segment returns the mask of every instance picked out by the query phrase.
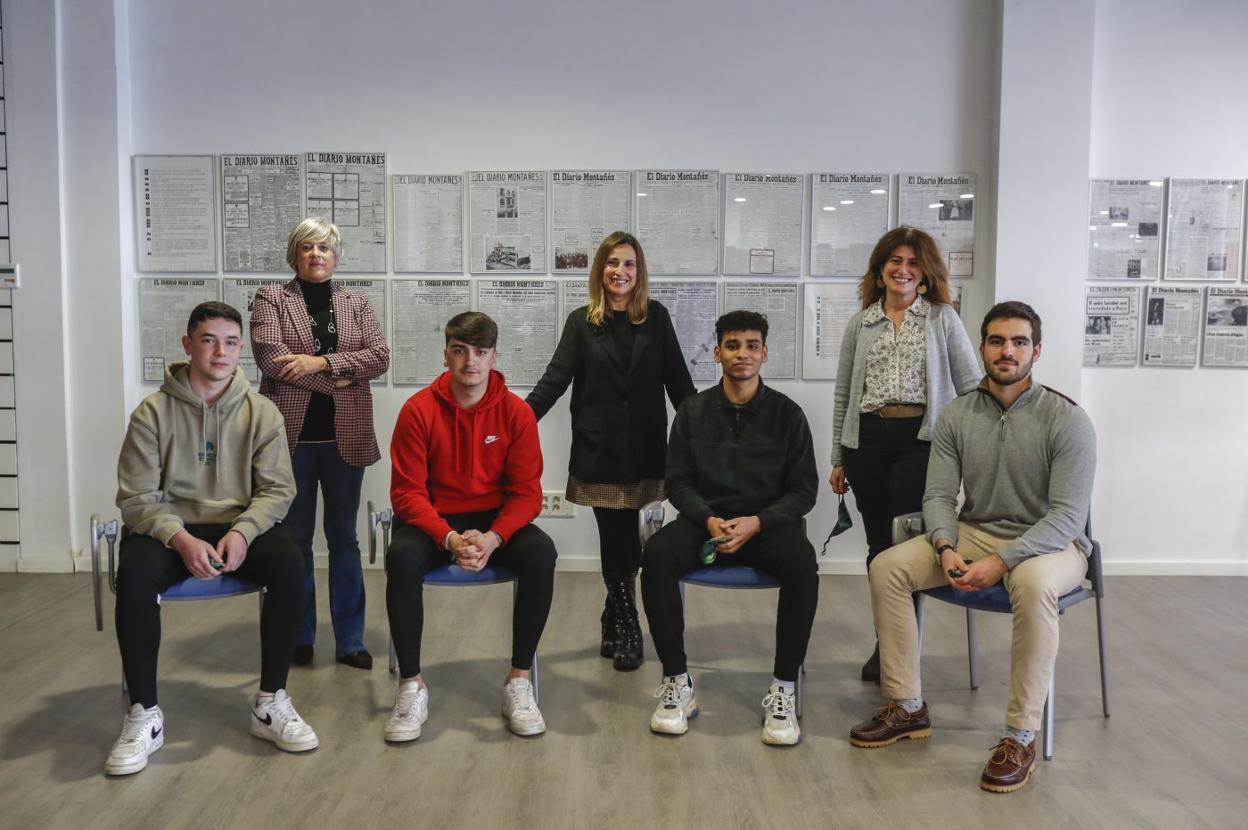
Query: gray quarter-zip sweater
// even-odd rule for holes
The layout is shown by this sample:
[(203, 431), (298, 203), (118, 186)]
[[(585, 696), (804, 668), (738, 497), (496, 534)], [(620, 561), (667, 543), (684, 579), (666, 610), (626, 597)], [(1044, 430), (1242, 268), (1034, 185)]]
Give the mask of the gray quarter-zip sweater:
[[(1092, 549), (1085, 532), (1095, 467), (1095, 431), (1083, 409), (1056, 391), (1035, 383), (1006, 411), (983, 385), (955, 399), (941, 412), (933, 437), (922, 511), (930, 542), (943, 538), (958, 543), (958, 520), (976, 524), (991, 534), (1013, 540), (998, 553), (1010, 570), (1029, 557), (1060, 551), (1073, 541), (1086, 557)], [(957, 505), (960, 484), (966, 493), (960, 514)]]

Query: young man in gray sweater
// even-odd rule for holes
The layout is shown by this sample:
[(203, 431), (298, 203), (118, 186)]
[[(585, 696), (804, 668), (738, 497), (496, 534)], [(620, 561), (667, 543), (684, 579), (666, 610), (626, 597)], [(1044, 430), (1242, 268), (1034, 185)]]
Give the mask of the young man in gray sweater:
[[(1058, 648), (1058, 599), (1084, 580), (1091, 544), (1085, 533), (1095, 464), (1095, 433), (1086, 412), (1062, 394), (1033, 382), (1031, 368), (1041, 355), (1041, 321), (1032, 308), (1022, 302), (1002, 302), (990, 309), (981, 327), (981, 351), (987, 376), (978, 388), (952, 401), (941, 415), (934, 432), (923, 506), (926, 534), (884, 551), (870, 566), (873, 612), (880, 641), (882, 689), (888, 700), (871, 719), (851, 729), (850, 742), (859, 747), (883, 747), (904, 739), (930, 737), (931, 725), (920, 687), (918, 630), (912, 603), (913, 592), (947, 584), (960, 591), (979, 591), (1003, 582), (1013, 607), (1012, 658), (1005, 732), (993, 751), (979, 782), (984, 790), (1007, 793), (1024, 787), (1033, 769), (1038, 731)], [(966, 493), (962, 510), (956, 510), (960, 485)]]

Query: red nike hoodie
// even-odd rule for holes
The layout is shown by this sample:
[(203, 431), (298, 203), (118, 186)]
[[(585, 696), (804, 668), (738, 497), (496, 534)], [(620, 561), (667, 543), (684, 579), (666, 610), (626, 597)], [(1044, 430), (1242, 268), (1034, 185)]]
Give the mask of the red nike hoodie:
[(442, 516), (500, 509), (491, 528), (505, 540), (539, 515), (541, 507), (541, 478), (543, 464), (536, 421), (530, 406), (507, 389), (503, 374), (491, 369), (485, 397), (472, 409), (464, 409), (455, 401), (450, 388), (450, 372), (445, 372), (406, 402), (397, 419), (390, 447), (392, 464), (391, 503), (396, 516), (404, 523), (418, 527), (440, 546), (452, 529)]

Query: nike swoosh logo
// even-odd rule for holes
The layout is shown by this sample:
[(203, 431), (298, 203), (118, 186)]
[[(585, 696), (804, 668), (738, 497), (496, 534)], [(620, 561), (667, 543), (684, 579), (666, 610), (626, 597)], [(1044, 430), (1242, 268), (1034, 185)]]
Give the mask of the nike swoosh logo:
[(253, 716), (260, 722), (267, 726), (272, 725), (272, 718), (270, 714), (266, 714), (265, 718), (261, 718), (253, 711)]
[(498, 435), (487, 435), (484, 441), (485, 444), (489, 444), (493, 443), (498, 440)]
[(159, 736), (163, 730), (163, 728), (158, 729), (158, 728), (153, 727), (151, 731), (151, 737), (153, 740)]

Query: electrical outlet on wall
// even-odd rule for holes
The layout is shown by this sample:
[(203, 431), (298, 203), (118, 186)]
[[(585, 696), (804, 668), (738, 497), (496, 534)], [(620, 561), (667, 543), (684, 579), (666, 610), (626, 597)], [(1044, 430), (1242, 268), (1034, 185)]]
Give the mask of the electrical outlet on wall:
[(542, 498), (542, 509), (540, 515), (544, 517), (567, 518), (574, 517), (576, 508), (574, 504), (568, 501), (563, 491), (544, 491)]

